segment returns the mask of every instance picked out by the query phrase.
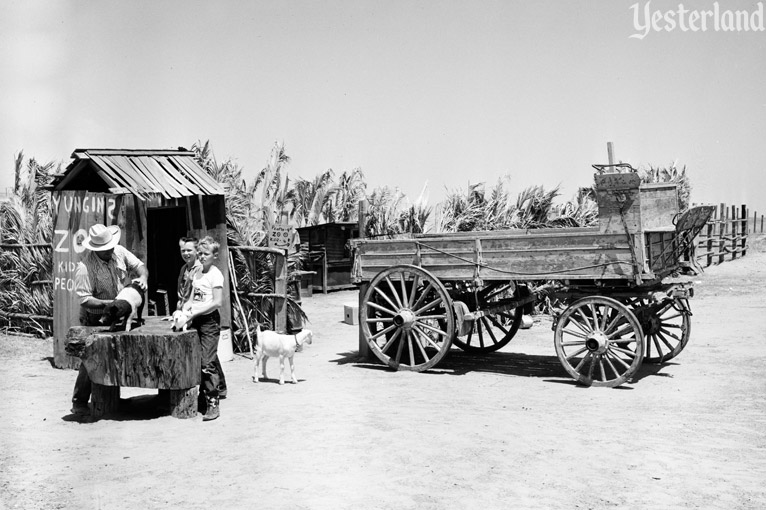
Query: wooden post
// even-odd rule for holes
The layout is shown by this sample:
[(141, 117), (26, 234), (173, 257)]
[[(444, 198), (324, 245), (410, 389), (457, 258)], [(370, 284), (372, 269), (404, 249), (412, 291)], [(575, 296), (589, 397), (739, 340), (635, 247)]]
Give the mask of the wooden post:
[[(609, 165), (613, 165), (615, 163), (613, 142), (607, 142), (608, 161)], [(614, 171), (614, 168), (609, 169)]]
[(718, 253), (719, 251), (718, 261), (719, 265), (725, 261), (725, 242), (724, 238), (726, 231), (726, 224), (728, 213), (727, 208), (722, 202), (719, 206), (720, 212), (720, 216), (718, 238)]
[(747, 238), (749, 233), (749, 212), (746, 205), (742, 203), (741, 208), (741, 218), (743, 219), (741, 232), (742, 238), (741, 242), (742, 258), (746, 255), (747, 242)]
[(287, 257), (285, 250), (284, 254), (279, 254), (275, 255), (274, 270), (275, 268), (275, 281), (274, 292), (277, 296), (274, 301), (275, 319), (274, 325), (275, 331), (282, 333), (286, 332), (287, 293)]
[(361, 239), (366, 237), (365, 226), (366, 228), (367, 215), (368, 203), (366, 199), (364, 199), (359, 201), (358, 208), (358, 222), (359, 238)]
[(714, 209), (712, 218), (708, 220), (707, 226), (707, 232), (706, 255), (707, 253), (706, 262), (706, 267), (713, 265), (713, 254), (712, 256), (713, 244), (714, 226), (717, 219), (717, 211), (718, 210)]
[(328, 294), (328, 273), (327, 252), (326, 247), (321, 248), (323, 252), (322, 265), (322, 271), (323, 275), (322, 278), (322, 282), (323, 294)]
[(733, 260), (737, 258), (738, 240), (738, 235), (739, 231), (738, 226), (738, 221), (737, 210), (736, 206), (732, 205), (731, 208), (731, 259)]
[(358, 346), (359, 356), (364, 359), (371, 359), (372, 355), (362, 329), (361, 315), (364, 305), (363, 298), (367, 291), (370, 282), (364, 282), (358, 286), (359, 288), (359, 309), (358, 332)]
[(91, 396), (92, 402), (91, 419), (98, 420), (116, 410), (119, 404), (120, 394), (120, 387), (104, 385), (93, 382)]

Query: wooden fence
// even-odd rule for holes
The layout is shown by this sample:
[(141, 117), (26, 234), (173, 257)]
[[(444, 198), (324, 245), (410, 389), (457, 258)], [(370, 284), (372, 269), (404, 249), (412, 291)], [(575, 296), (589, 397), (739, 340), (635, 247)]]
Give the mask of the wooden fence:
[(752, 215), (748, 215), (749, 219), (748, 224), (750, 224), (750, 232), (757, 234), (763, 234), (766, 229), (766, 225), (765, 221), (766, 219), (762, 213), (759, 217), (758, 212), (753, 212)]
[[(744, 204), (740, 206), (721, 204), (714, 210), (713, 215), (696, 238), (695, 244), (696, 248), (695, 255), (696, 260), (704, 267), (745, 256), (748, 248), (747, 243), (751, 220), (754, 225), (753, 232), (755, 228), (757, 216), (750, 216), (748, 207)], [(761, 225), (763, 222), (763, 217), (761, 217)]]

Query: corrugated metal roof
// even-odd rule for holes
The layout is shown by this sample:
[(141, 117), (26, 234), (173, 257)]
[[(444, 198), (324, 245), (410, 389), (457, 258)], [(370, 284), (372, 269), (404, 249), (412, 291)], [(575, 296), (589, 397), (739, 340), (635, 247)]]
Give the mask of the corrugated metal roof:
[(75, 149), (72, 155), (73, 161), (69, 164), (64, 172), (55, 178), (51, 185), (54, 190), (67, 189), (65, 185), (87, 166), (82, 163), (92, 162), (98, 174), (110, 188), (121, 188), (144, 198), (149, 193), (159, 193), (166, 198), (174, 198), (197, 195), (224, 195), (223, 186), (214, 180), (195, 160), (193, 152), (182, 150), (136, 150), (114, 149)]

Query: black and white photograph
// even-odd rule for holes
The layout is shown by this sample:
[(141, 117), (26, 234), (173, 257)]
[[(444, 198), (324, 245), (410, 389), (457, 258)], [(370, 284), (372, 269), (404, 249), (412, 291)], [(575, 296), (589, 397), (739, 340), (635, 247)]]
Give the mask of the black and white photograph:
[(0, 0), (0, 510), (111, 509), (440, 510), (766, 509), (766, 179), (766, 2), (749, 0), (417, 0)]

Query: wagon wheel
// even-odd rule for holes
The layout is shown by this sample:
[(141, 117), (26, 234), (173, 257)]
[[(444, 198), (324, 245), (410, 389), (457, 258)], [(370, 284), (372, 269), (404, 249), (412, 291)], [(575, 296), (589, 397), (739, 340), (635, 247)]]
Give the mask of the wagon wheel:
[(436, 365), (450, 349), (455, 323), (452, 301), (444, 286), (429, 272), (416, 266), (400, 265), (383, 270), (371, 281), (363, 298), (360, 314), (362, 332), (370, 348), (381, 361), (396, 370), (424, 371)]
[(669, 299), (656, 303), (647, 298), (627, 298), (626, 303), (632, 310), (641, 325), (645, 341), (644, 362), (655, 363), (662, 363), (675, 357), (684, 349), (688, 342), (690, 335), (691, 322), (690, 318), (691, 314), (690, 307), (687, 299), (679, 298)]
[[(471, 330), (467, 335), (453, 338), (452, 343), (466, 352), (479, 353), (487, 353), (496, 351), (509, 343), (518, 331), (522, 321), (523, 307), (519, 307), (514, 310), (507, 310), (480, 317), (474, 322)], [(512, 283), (504, 283), (499, 286), (489, 286), (477, 291), (480, 309), (485, 309), (496, 305), (504, 299), (508, 299), (514, 296)], [(518, 289), (515, 295), (519, 295)]]
[(587, 385), (613, 387), (630, 380), (641, 364), (643, 356), (643, 336), (640, 323), (628, 307), (611, 298), (597, 296), (583, 298), (570, 305), (557, 320), (554, 336), (554, 342), (558, 358), (569, 374), (577, 381)]

